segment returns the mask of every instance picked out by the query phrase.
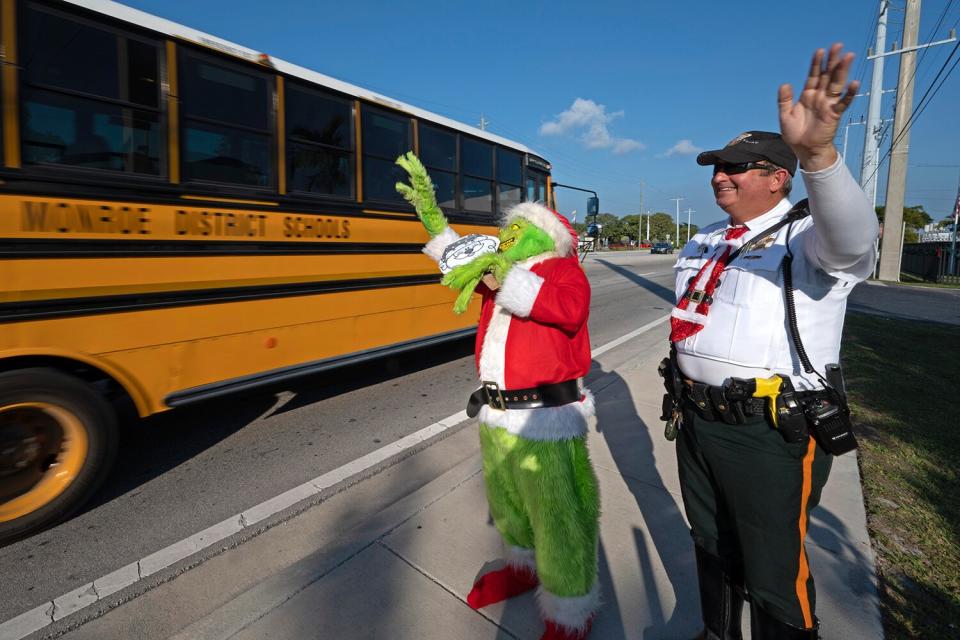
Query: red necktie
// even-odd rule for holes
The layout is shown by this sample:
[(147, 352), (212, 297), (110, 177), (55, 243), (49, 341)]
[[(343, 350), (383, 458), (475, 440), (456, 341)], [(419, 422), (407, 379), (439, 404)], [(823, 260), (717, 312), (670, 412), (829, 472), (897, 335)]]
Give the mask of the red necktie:
[[(715, 261), (712, 257), (703, 265), (694, 278), (690, 280), (687, 290), (676, 306), (671, 318), (671, 342), (677, 342), (683, 340), (700, 331), (704, 328), (704, 324), (687, 311), (691, 300), (696, 300), (695, 314), (705, 319), (708, 314), (713, 295), (719, 283), (720, 276), (725, 268), (729, 257), (733, 249), (732, 245), (727, 245), (719, 257)], [(742, 224), (728, 229), (724, 236), (724, 240), (737, 240), (750, 230)], [(709, 268), (709, 277), (701, 290), (696, 288)]]

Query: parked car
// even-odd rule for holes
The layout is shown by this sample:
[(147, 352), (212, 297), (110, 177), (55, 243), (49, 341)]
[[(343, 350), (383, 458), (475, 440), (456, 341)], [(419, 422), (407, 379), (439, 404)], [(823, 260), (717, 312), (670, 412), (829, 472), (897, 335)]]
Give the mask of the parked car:
[(651, 254), (673, 254), (673, 248), (672, 244), (664, 242), (660, 242), (658, 243), (654, 243), (651, 248)]

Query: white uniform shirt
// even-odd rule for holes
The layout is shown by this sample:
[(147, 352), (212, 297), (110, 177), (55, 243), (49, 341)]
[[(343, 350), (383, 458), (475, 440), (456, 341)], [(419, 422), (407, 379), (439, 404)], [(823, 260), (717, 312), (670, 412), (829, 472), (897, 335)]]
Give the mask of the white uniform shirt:
[[(749, 251), (744, 251), (722, 271), (704, 329), (676, 343), (679, 366), (687, 378), (717, 386), (731, 377), (747, 378), (768, 377), (774, 373), (791, 377), (797, 389), (821, 388), (817, 375), (804, 373), (788, 330), (781, 265), (787, 249), (787, 237), (793, 256), (792, 270), (797, 321), (802, 342), (814, 367), (823, 376), (826, 364), (839, 362), (840, 343), (847, 298), (854, 285), (871, 275), (876, 260), (875, 241), (878, 231), (877, 219), (867, 199), (839, 157), (832, 167), (816, 172), (800, 171), (808, 192), (811, 216), (783, 227)], [(723, 240), (730, 225), (729, 219), (704, 228), (684, 246), (675, 265), (677, 300), (686, 292), (688, 282), (711, 257), (715, 259), (731, 244), (734, 250), (779, 221), (792, 207), (785, 198), (769, 211), (745, 224), (750, 230), (738, 240)]]

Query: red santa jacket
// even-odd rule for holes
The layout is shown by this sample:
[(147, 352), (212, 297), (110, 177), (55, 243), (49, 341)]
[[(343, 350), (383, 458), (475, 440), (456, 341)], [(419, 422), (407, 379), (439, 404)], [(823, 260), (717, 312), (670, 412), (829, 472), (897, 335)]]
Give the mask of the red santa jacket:
[[(477, 337), (476, 360), (480, 380), (496, 382), (503, 389), (519, 389), (583, 378), (590, 371), (591, 355), (587, 323), (590, 301), (590, 285), (576, 258), (553, 256), (534, 258), (512, 267), (499, 290), (492, 292), (483, 285), (477, 290), (484, 296)], [(581, 401), (562, 406), (537, 409), (499, 411), (486, 406), (481, 409), (480, 420), (492, 426), (499, 426), (530, 439), (555, 440), (584, 435), (588, 417), (593, 414), (593, 399), (585, 390)]]
[(476, 346), (476, 363), (481, 379), (495, 381), (504, 389), (518, 389), (582, 378), (589, 372), (591, 359), (587, 323), (590, 301), (590, 286), (582, 269), (574, 257), (553, 257), (535, 263), (526, 268), (521, 264), (511, 269), (501, 288), (494, 293), (484, 286), (478, 290), (483, 296)]

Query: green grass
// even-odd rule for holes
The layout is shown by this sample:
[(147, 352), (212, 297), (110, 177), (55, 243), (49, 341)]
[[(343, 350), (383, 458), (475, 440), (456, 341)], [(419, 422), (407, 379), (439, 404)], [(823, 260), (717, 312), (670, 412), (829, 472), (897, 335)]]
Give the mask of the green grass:
[(843, 359), (860, 447), (860, 463), (869, 530), (877, 557), (884, 624), (887, 640), (906, 638), (960, 638), (960, 454), (960, 405), (957, 401), (960, 382), (960, 328), (852, 314), (846, 320)]

